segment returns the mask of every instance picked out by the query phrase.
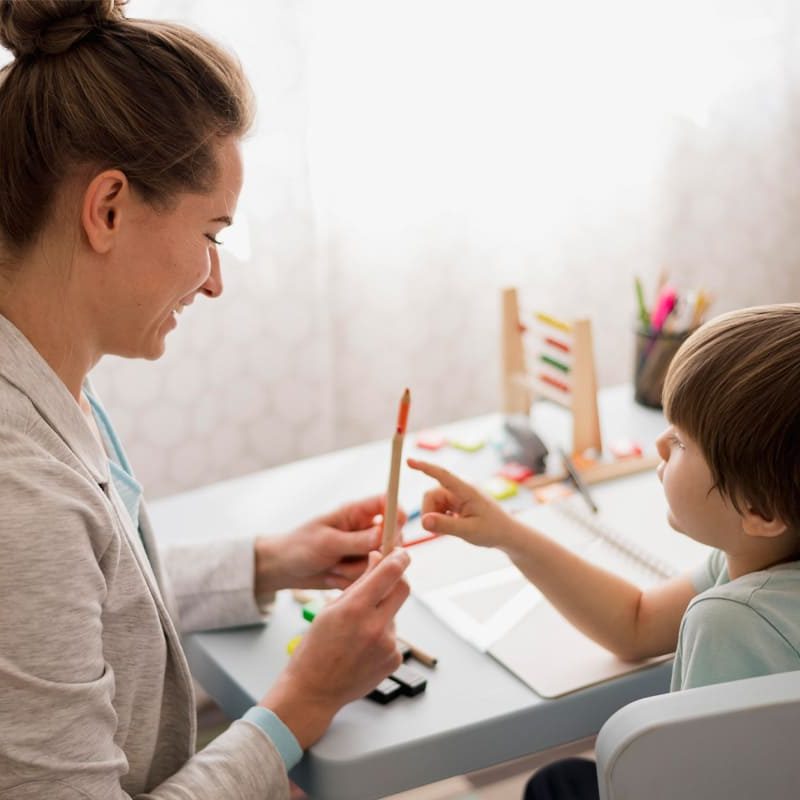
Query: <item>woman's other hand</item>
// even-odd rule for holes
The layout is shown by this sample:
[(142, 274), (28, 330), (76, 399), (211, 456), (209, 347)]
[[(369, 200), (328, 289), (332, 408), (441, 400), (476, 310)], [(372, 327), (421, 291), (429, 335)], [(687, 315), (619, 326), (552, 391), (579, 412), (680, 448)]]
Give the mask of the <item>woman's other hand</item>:
[[(383, 514), (385, 502), (383, 495), (377, 495), (347, 504), (334, 511), (309, 521), (291, 532), (281, 536), (257, 538), (255, 548), (256, 594), (262, 596), (283, 588), (332, 588), (345, 589), (366, 570), (368, 553), (380, 547), (381, 526), (377, 519)], [(398, 528), (406, 522), (405, 512), (398, 510)]]

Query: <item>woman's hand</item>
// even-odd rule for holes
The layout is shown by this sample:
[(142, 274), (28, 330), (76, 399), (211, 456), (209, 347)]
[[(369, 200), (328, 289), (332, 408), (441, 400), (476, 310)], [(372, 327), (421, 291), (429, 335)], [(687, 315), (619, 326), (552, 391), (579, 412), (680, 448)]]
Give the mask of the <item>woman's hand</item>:
[[(256, 578), (256, 595), (264, 595), (282, 588), (346, 588), (365, 571), (368, 553), (380, 547), (381, 525), (375, 521), (384, 511), (385, 499), (381, 494), (366, 499), (347, 504), (332, 512), (312, 520), (283, 536), (257, 538), (255, 546)], [(398, 513), (398, 527), (405, 523), (406, 515), (401, 509)]]
[(422, 472), (439, 481), (440, 485), (426, 492), (423, 499), (421, 519), (422, 527), (433, 533), (454, 535), (476, 545), (488, 547), (503, 547), (510, 536), (513, 526), (513, 520), (494, 500), (440, 466), (410, 458), (406, 461), (411, 468)]
[(319, 613), (292, 656), (288, 665), (261, 703), (278, 715), (294, 734), (303, 750), (322, 735), (334, 715), (344, 704), (366, 695), (402, 663), (394, 633), (394, 616), (409, 594), (409, 588), (402, 576), (409, 562), (409, 555), (401, 549), (396, 549), (382, 560), (378, 553), (370, 553), (368, 570), (338, 598)]

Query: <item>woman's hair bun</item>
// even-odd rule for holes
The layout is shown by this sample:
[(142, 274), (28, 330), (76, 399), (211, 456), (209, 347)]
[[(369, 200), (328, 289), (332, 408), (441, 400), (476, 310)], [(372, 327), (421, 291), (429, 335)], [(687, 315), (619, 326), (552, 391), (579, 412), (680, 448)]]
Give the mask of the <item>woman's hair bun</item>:
[(124, 19), (122, 8), (128, 0), (0, 0), (0, 42), (18, 57), (40, 54), (54, 55), (65, 52), (78, 42), (107, 23), (117, 22)]

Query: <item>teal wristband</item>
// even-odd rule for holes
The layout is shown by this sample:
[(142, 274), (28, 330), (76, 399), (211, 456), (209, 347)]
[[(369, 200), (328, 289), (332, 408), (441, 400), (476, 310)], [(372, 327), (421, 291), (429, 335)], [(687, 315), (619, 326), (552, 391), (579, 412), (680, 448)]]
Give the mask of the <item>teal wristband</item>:
[(242, 719), (255, 725), (263, 731), (276, 747), (288, 771), (299, 762), (302, 757), (303, 753), (294, 735), (281, 719), (273, 711), (257, 705), (252, 707), (243, 715)]

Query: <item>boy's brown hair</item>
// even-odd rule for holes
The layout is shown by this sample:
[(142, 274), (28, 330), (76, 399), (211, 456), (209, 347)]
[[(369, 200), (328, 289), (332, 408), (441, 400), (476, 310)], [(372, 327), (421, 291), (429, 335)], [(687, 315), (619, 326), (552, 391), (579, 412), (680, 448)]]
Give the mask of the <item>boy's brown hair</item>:
[(739, 512), (750, 508), (766, 519), (779, 519), (791, 530), (800, 532), (800, 304), (780, 304), (748, 308), (721, 315), (700, 328), (682, 345), (670, 366), (664, 385), (663, 404), (666, 417), (698, 443), (708, 464), (716, 487)]

